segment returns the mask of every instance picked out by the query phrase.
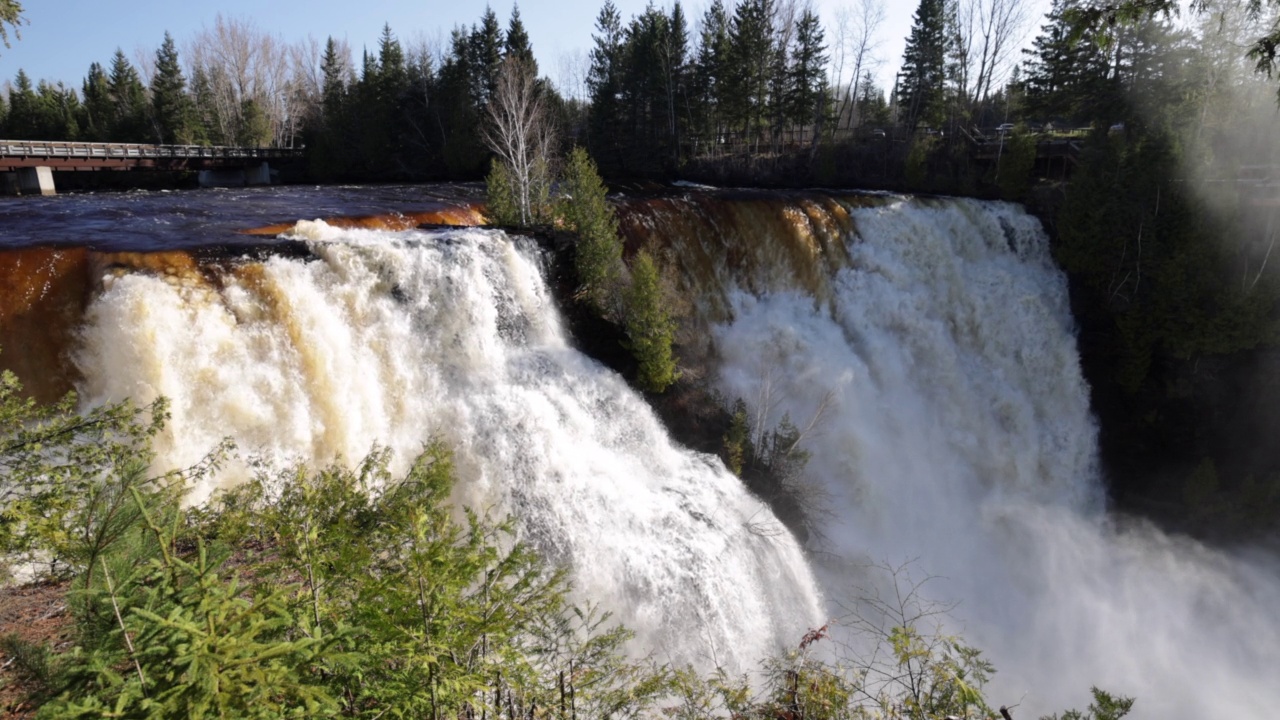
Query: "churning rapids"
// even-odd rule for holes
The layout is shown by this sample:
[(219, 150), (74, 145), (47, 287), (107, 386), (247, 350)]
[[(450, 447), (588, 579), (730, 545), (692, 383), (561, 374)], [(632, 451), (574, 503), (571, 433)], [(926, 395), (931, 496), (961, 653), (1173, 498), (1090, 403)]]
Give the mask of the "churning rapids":
[[(636, 652), (739, 671), (789, 646), (884, 578), (867, 566), (906, 563), (937, 602), (956, 605), (946, 627), (980, 648), (999, 670), (989, 694), (1025, 717), (1086, 703), (1090, 684), (1139, 698), (1134, 716), (1155, 718), (1262, 717), (1280, 708), (1280, 568), (1271, 556), (1228, 554), (1108, 516), (1096, 465), (1096, 433), (1078, 360), (1065, 286), (1037, 222), (1013, 206), (969, 201), (807, 193), (784, 196), (698, 193), (620, 203), (629, 240), (664, 247), (678, 266), (716, 389), (770, 420), (819, 418), (807, 438), (807, 479), (827, 494), (817, 554), (807, 555), (717, 459), (685, 450), (671, 440), (643, 399), (611, 372), (574, 349), (544, 278), (546, 260), (532, 242), (484, 229), (390, 230), (290, 222), (281, 249), (203, 256), (197, 250), (161, 252), (144, 225), (200, 200), (196, 194), (136, 202), (120, 243), (110, 243), (112, 223), (92, 210), (121, 204), (109, 196), (3, 201), (0, 245), (32, 245), (38, 231), (11, 234), (15, 222), (52, 223), (60, 250), (0, 250), (2, 359), (65, 378), (89, 402), (169, 396), (174, 416), (159, 448), (166, 463), (188, 465), (228, 434), (246, 451), (278, 462), (356, 460), (377, 444), (390, 446), (403, 464), (430, 437), (444, 438), (457, 452), (460, 501), (498, 515), (515, 514), (526, 537), (572, 572), (576, 587), (637, 630)], [(271, 191), (273, 219), (336, 214), (307, 207), (309, 190)], [(73, 248), (79, 216), (96, 249)], [(229, 242), (220, 236), (187, 238), (188, 246)]]

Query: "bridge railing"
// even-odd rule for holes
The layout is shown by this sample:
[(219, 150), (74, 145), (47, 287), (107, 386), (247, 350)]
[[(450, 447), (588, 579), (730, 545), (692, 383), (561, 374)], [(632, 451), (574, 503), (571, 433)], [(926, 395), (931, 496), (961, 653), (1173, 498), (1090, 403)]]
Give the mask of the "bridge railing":
[(161, 158), (264, 159), (300, 157), (302, 149), (218, 146), (180, 145), (161, 145), (143, 144), (0, 140), (0, 156), (15, 157), (40, 157), (121, 160)]

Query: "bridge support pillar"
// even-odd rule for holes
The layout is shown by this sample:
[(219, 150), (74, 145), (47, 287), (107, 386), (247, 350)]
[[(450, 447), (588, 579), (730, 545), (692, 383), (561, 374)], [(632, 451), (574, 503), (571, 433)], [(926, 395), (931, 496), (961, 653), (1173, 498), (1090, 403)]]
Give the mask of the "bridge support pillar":
[(16, 172), (5, 172), (0, 174), (0, 195), (19, 195), (19, 186)]
[(271, 171), (268, 162), (263, 162), (258, 166), (243, 168), (202, 170), (198, 173), (198, 183), (200, 187), (235, 187), (265, 185), (271, 185)]
[(271, 184), (271, 171), (268, 163), (264, 161), (259, 166), (255, 167), (246, 168), (244, 172), (247, 185), (254, 186)]
[(19, 192), (25, 194), (55, 195), (56, 192), (51, 168), (46, 166), (28, 168), (19, 168), (16, 173)]
[(209, 170), (200, 170), (198, 174), (198, 185), (203, 188), (216, 187), (240, 187), (246, 185), (245, 172), (241, 169), (213, 169)]

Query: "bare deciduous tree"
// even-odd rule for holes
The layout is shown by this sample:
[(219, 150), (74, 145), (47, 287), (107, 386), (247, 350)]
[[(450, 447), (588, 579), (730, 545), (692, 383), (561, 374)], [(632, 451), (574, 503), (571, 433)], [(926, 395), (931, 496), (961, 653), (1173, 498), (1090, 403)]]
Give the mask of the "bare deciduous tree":
[(959, 0), (950, 8), (953, 15), (953, 81), (959, 94), (975, 106), (989, 99), (993, 89), (1001, 86), (1016, 60), (1017, 54), (1032, 19), (1032, 5), (1022, 0)]
[(194, 36), (186, 53), (198, 103), (221, 142), (267, 142), (279, 146), (292, 144), (305, 109), (306, 77), (314, 75), (319, 56), (319, 45), (313, 40), (296, 47), (289, 46), (277, 36), (260, 30), (247, 20), (225, 17), (219, 13), (212, 28), (204, 28)]
[(1029, 26), (1032, 15), (1029, 4), (1018, 0), (974, 0), (977, 6), (977, 38), (975, 44), (978, 66), (973, 95), (976, 100), (984, 101), (989, 98), (993, 87), (1000, 87), (1010, 69)]
[(565, 99), (587, 102), (590, 96), (587, 84), (587, 77), (590, 66), (590, 59), (586, 50), (576, 49), (562, 52), (559, 56), (556, 65), (557, 75), (556, 88)]
[(550, 157), (554, 139), (554, 128), (544, 98), (531, 67), (514, 57), (509, 57), (503, 61), (499, 71), (497, 87), (487, 107), (488, 122), (484, 130), (485, 143), (497, 156), (510, 175), (521, 224), (532, 222), (535, 214), (535, 198), (548, 179)]
[[(884, 0), (857, 0), (851, 7), (841, 8), (837, 13), (837, 49), (840, 59), (840, 69), (836, 77), (837, 86), (842, 89), (837, 108), (837, 126), (854, 127), (860, 122), (857, 104), (861, 81), (866, 71), (874, 69), (881, 61), (876, 54), (880, 44), (878, 35), (885, 18)], [(850, 66), (851, 74), (848, 80), (844, 80), (843, 69), (846, 63)]]

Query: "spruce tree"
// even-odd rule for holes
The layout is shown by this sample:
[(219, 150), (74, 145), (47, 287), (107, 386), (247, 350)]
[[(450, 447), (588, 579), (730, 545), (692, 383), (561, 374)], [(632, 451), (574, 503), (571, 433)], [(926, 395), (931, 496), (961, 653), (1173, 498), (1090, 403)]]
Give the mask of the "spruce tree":
[(479, 136), (482, 109), (474, 81), (473, 60), (471, 53), (471, 34), (462, 29), (454, 29), (451, 38), (451, 48), (437, 75), (434, 111), (437, 126), (440, 130), (442, 155), (446, 171), (453, 176), (466, 176), (481, 173), (486, 159)]
[(897, 93), (897, 101), (901, 109), (903, 123), (913, 129), (922, 124), (939, 126), (942, 122), (945, 106), (944, 86), (946, 75), (947, 41), (945, 15), (945, 0), (920, 0), (905, 48)]
[(575, 252), (575, 271), (578, 281), (578, 293), (595, 311), (603, 316), (611, 314), (611, 302), (621, 274), (622, 262), (622, 245), (614, 212), (607, 200), (607, 191), (590, 156), (582, 147), (575, 147), (567, 158), (561, 182), (562, 197), (555, 208), (556, 217), (564, 227), (576, 233), (578, 237)]
[(884, 91), (876, 84), (875, 79), (870, 70), (865, 70), (859, 85), (857, 104), (861, 127), (881, 127), (892, 124), (891, 109), (885, 97)]
[(774, 36), (772, 20), (774, 12), (773, 0), (744, 0), (737, 7), (729, 25), (730, 55), (726, 93), (721, 99), (727, 104), (729, 122), (747, 131), (760, 128), (768, 106), (771, 81), (777, 67), (776, 56), (777, 47)]
[(1075, 0), (1054, 0), (1041, 31), (1029, 49), (1023, 51), (1025, 72), (1020, 88), (1025, 94), (1026, 110), (1029, 115), (1047, 120), (1063, 120), (1075, 124), (1087, 122), (1094, 108), (1102, 101), (1106, 91), (1109, 63), (1105, 54), (1092, 39), (1078, 36), (1070, 15), (1076, 5)]
[(82, 87), (82, 127), (87, 140), (106, 140), (109, 135), (111, 112), (110, 92), (105, 71), (99, 63), (94, 62), (90, 66)]
[(669, 24), (670, 28), (664, 50), (664, 69), (666, 76), (668, 121), (676, 163), (679, 164), (679, 154), (683, 130), (689, 121), (688, 112), (688, 101), (690, 68), (689, 63), (689, 36), (686, 17), (678, 0), (673, 5)]
[(619, 12), (611, 0), (606, 1), (596, 19), (596, 32), (593, 36), (594, 46), (590, 53), (591, 64), (588, 71), (587, 82), (590, 94), (589, 138), (596, 153), (615, 163), (619, 161), (619, 146), (617, 132), (622, 111), (621, 105), (624, 41), (624, 35)]
[(694, 95), (697, 105), (696, 118), (700, 131), (718, 135), (722, 127), (722, 112), (728, 95), (730, 56), (729, 20), (722, 0), (713, 0), (703, 15), (698, 55), (695, 62), (694, 83)]
[(338, 176), (347, 168), (349, 143), (346, 100), (350, 70), (348, 66), (349, 58), (341, 54), (335, 41), (331, 35), (327, 40), (321, 63), (322, 85), (318, 120), (308, 129), (312, 138), (309, 159), (312, 170), (320, 177), (330, 178)]
[(515, 57), (529, 69), (536, 78), (538, 69), (532, 50), (528, 34), (524, 26), (520, 16), (518, 5), (513, 5), (508, 27), (505, 37), (504, 48), (504, 57)]
[(631, 281), (624, 297), (628, 346), (638, 363), (637, 374), (638, 383), (645, 391), (662, 392), (679, 378), (672, 350), (675, 327), (663, 299), (657, 266), (647, 251), (641, 250), (632, 261), (630, 269)]
[(51, 140), (78, 140), (80, 132), (78, 118), (80, 111), (79, 101), (74, 92), (59, 82), (56, 86), (42, 80), (37, 87), (36, 96), (37, 135), (40, 139)]
[(156, 54), (156, 71), (151, 84), (151, 104), (155, 138), (157, 143), (192, 144), (199, 142), (199, 135), (192, 102), (186, 88), (186, 81), (179, 64), (177, 51), (171, 35), (166, 31), (163, 42)]
[(24, 70), (20, 68), (15, 79), (15, 83), (9, 94), (10, 111), (7, 129), (12, 139), (27, 140), (39, 139), (39, 127), (38, 100), (30, 79), (26, 74)]
[(149, 138), (146, 119), (147, 106), (146, 91), (136, 70), (128, 61), (122, 50), (118, 49), (113, 57), (110, 74), (107, 79), (107, 87), (111, 110), (108, 135), (111, 140), (118, 142), (146, 142)]
[(503, 32), (497, 17), (491, 7), (487, 6), (479, 27), (473, 27), (469, 40), (470, 61), (472, 68), (474, 88), (474, 95), (477, 101), (477, 109), (483, 109), (496, 91), (503, 54), (504, 41)]
[(826, 66), (827, 58), (824, 34), (819, 18), (812, 9), (805, 9), (796, 27), (796, 47), (788, 74), (786, 112), (787, 120), (794, 125), (819, 124), (825, 97)]

